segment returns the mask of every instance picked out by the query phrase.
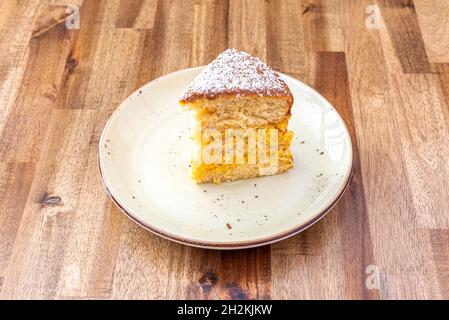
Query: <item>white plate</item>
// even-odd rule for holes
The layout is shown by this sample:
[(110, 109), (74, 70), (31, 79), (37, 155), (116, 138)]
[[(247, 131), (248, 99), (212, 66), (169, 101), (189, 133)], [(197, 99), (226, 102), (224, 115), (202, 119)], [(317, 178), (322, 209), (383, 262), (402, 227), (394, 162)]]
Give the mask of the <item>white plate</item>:
[(291, 89), (295, 100), (289, 127), (295, 134), (292, 146), (294, 168), (283, 174), (217, 185), (211, 184), (195, 184), (189, 176), (191, 114), (180, 110), (177, 99), (190, 82), (204, 67), (199, 67), (176, 72), (155, 80), (135, 92), (120, 105), (110, 118), (103, 131), (99, 146), (99, 161), (102, 178), (107, 191), (114, 201), (126, 215), (145, 228), (165, 238), (189, 245), (208, 248), (229, 249), (255, 247), (275, 242), (294, 235), (309, 227), (325, 215), (336, 203), (348, 185), (352, 167), (352, 148), (349, 133), (343, 121), (335, 109), (321, 95), (301, 82), (283, 74), (281, 76)]

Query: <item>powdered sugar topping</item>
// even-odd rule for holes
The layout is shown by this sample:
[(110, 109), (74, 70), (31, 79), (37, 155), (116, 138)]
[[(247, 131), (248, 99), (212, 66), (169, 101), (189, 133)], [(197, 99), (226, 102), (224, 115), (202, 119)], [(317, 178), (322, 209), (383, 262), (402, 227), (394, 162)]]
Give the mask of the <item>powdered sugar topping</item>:
[(275, 72), (259, 59), (248, 54), (234, 49), (228, 49), (222, 53), (197, 76), (183, 94), (180, 99), (182, 101), (191, 101), (200, 98), (214, 98), (223, 94), (234, 94), (244, 96), (250, 94), (257, 94), (263, 96), (287, 96), (292, 95), (284, 81)]

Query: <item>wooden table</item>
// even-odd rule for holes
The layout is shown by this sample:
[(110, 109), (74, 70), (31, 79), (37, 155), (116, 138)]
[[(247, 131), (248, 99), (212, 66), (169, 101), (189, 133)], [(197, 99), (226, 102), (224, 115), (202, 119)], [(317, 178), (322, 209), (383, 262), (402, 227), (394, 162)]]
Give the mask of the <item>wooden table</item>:
[[(147, 0), (31, 0), (27, 1), (1, 0), (0, 8), (0, 298), (113, 298), (189, 299), (314, 298), (384, 299), (409, 298), (449, 298), (449, 43), (449, 3), (445, 0), (225, 0), (221, 1)], [(326, 218), (303, 233), (285, 241), (256, 249), (224, 252), (189, 248), (160, 238), (140, 228), (121, 213), (104, 192), (98, 172), (97, 150), (100, 133), (112, 111), (134, 90), (153, 79), (175, 70), (206, 64), (229, 46), (244, 50), (260, 57), (275, 69), (291, 75), (314, 87), (335, 105), (350, 129), (355, 151), (354, 177), (344, 197)], [(75, 9), (65, 10), (68, 3), (80, 6), (80, 30), (65, 22)]]

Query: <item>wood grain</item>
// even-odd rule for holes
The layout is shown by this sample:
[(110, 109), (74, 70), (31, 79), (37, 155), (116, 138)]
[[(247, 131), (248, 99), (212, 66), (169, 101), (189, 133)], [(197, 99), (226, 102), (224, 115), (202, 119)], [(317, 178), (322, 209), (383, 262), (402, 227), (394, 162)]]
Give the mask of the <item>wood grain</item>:
[(5, 119), (0, 144), (0, 161), (7, 161), (36, 162), (43, 143), (52, 109), (61, 86), (68, 56), (71, 50), (73, 34), (62, 25), (56, 25), (53, 29), (30, 40), (29, 47), (30, 56), (19, 91), (13, 106)]
[(395, 55), (399, 59), (403, 73), (430, 73), (430, 66), (416, 15), (415, 8), (412, 1), (396, 0), (379, 0), (380, 9), (392, 42), (395, 49)]
[(0, 183), (0, 202), (2, 203), (0, 211), (0, 278), (4, 279), (4, 274), (10, 258), (19, 227), (22, 215), (33, 178), (34, 172), (34, 164), (28, 163), (1, 163), (0, 168), (0, 172), (2, 179)]
[(300, 79), (304, 79), (307, 72), (307, 68), (305, 56), (304, 32), (301, 17), (301, 9), (296, 1), (274, 1), (272, 0), (268, 2), (267, 11), (267, 42), (271, 44), (267, 48), (267, 61), (273, 69), (287, 73)]
[[(0, 298), (89, 299), (352, 299), (449, 298), (448, 240), (449, 220), (445, 207), (449, 201), (449, 105), (448, 4), (442, 0), (244, 0), (134, 0), (21, 1), (5, 0), (0, 2), (0, 248)], [(255, 54), (279, 71), (289, 74), (315, 88), (333, 104), (348, 125), (354, 148), (354, 172), (349, 188), (337, 206), (321, 221), (299, 235), (271, 246), (231, 252), (191, 248), (170, 242), (147, 232), (125, 217), (103, 191), (97, 167), (97, 146), (102, 129), (116, 106), (132, 92), (149, 81), (172, 71), (206, 64), (229, 46)], [(68, 30), (65, 25), (68, 4), (80, 6), (80, 30)], [(365, 26), (369, 5), (378, 5), (380, 29), (370, 29)], [(379, 283), (374, 287), (367, 286), (371, 268), (379, 271)]]
[(267, 48), (266, 43), (266, 26), (265, 22), (266, 18), (266, 1), (262, 0), (230, 0), (229, 8), (228, 41), (229, 47), (244, 51), (257, 56), (262, 59), (266, 59)]
[(444, 0), (413, 0), (413, 3), (416, 10), (426, 48), (427, 54), (429, 57), (430, 62), (437, 63), (446, 63), (449, 59), (449, 53), (447, 49), (449, 46), (449, 3)]
[(363, 17), (356, 15), (370, 3), (366, 1), (348, 2), (344, 2), (348, 25), (346, 39), (351, 39), (351, 43), (347, 43), (347, 57), (350, 89), (353, 99), (354, 115), (358, 136), (365, 190), (375, 262), (381, 272), (381, 297), (390, 299), (402, 297), (407, 298), (413, 297), (428, 298), (434, 297), (435, 274), (433, 262), (427, 258), (431, 254), (429, 244), (416, 234), (418, 228), (416, 206), (413, 199), (405, 165), (404, 154), (401, 145), (401, 132), (398, 127), (397, 118), (390, 115), (395, 104), (395, 90), (391, 88), (386, 58), (384, 57), (381, 38), (377, 30), (365, 29)]
[(344, 31), (342, 27), (342, 23), (341, 0), (302, 0), (301, 7), (297, 10), (301, 10), (300, 14), (304, 30), (304, 42), (308, 51), (319, 52), (339, 52), (344, 51)]
[[(400, 139), (404, 155), (404, 161), (415, 205), (418, 227), (429, 228), (446, 228), (448, 224), (448, 218), (441, 206), (449, 201), (447, 190), (449, 186), (446, 178), (448, 170), (448, 146), (443, 141), (449, 141), (449, 132), (447, 118), (447, 110), (444, 97), (441, 95), (439, 78), (437, 74), (406, 74), (406, 72), (392, 72), (397, 70), (402, 63), (401, 58), (395, 55), (392, 46), (393, 38), (388, 36), (383, 30), (380, 34), (386, 60), (386, 65), (389, 70), (390, 90), (394, 100), (401, 102), (391, 106), (394, 113), (398, 128), (401, 132)], [(426, 121), (419, 125), (422, 114), (426, 115)], [(440, 174), (429, 179), (435, 171), (439, 170)]]
[(128, 28), (145, 29), (149, 29), (153, 28), (155, 19), (156, 11), (156, 7), (157, 1), (153, 0), (137, 0), (131, 1), (123, 0), (120, 1), (120, 5), (115, 26), (118, 28)]
[[(29, 53), (29, 49), (28, 45), (34, 25), (36, 13), (39, 5), (39, 1), (34, 1), (23, 2), (9, 1), (2, 1), (0, 4), (0, 94), (0, 132), (2, 132), (6, 123), (6, 119), (19, 92), (20, 84), (22, 80), (28, 59)], [(11, 26), (18, 26), (22, 26), (17, 30), (11, 31)]]

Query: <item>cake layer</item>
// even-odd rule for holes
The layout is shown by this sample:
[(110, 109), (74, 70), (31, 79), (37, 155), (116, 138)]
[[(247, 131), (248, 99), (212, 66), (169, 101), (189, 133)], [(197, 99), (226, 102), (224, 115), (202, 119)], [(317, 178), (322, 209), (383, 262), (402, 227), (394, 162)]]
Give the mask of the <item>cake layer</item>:
[(241, 97), (233, 96), (220, 97), (212, 100), (203, 98), (190, 102), (184, 103), (183, 105), (194, 112), (195, 118), (202, 128), (214, 128), (218, 129), (231, 128), (238, 128), (259, 127), (266, 126), (273, 123), (278, 123), (290, 116), (290, 110), (292, 101), (290, 97), (262, 97), (257, 95)]
[(228, 182), (243, 179), (248, 179), (263, 176), (278, 174), (284, 172), (293, 167), (293, 162), (290, 155), (290, 157), (279, 159), (277, 166), (274, 170), (268, 167), (264, 167), (257, 165), (204, 165), (194, 166), (192, 172), (193, 179), (198, 183), (214, 183), (218, 184), (222, 182)]
[(284, 130), (280, 130), (274, 124), (264, 128), (245, 130), (238, 129), (233, 131), (219, 132), (217, 136), (203, 135), (201, 140), (196, 140), (197, 145), (197, 157), (192, 162), (192, 174), (193, 178), (197, 183), (210, 182), (219, 183), (225, 181), (230, 181), (280, 173), (294, 166), (290, 150), (293, 133), (286, 130), (286, 121), (278, 126)]

